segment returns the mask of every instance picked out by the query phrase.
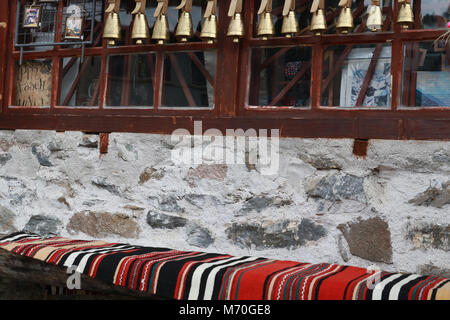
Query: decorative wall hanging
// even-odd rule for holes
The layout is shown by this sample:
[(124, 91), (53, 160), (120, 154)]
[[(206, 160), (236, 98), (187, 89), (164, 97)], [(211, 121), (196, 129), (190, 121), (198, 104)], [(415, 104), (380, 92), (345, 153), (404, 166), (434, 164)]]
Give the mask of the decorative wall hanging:
[(274, 25), (271, 12), (272, 10), (272, 0), (262, 0), (258, 11), (258, 15), (260, 16), (260, 20), (257, 29), (257, 35), (262, 37), (263, 41), (268, 39), (268, 37), (275, 35), (275, 32)]
[(72, 5), (66, 9), (70, 15), (66, 18), (65, 23), (65, 27), (64, 38), (67, 39), (74, 40), (72, 39), (79, 40), (83, 40), (84, 17), (84, 16), (80, 7), (76, 5)]
[(372, 0), (371, 6), (369, 7), (368, 11), (369, 13), (366, 24), (368, 29), (373, 32), (380, 31), (382, 27), (382, 14), (380, 6), (380, 0)]
[(132, 39), (136, 41), (136, 44), (142, 44), (144, 40), (149, 39), (150, 35), (147, 18), (145, 13), (147, 0), (135, 0), (136, 4), (135, 9), (131, 13), (134, 17), (132, 32)]
[(193, 36), (193, 24), (191, 15), (192, 5), (192, 0), (182, 0), (179, 6), (176, 7), (177, 10), (181, 10), (180, 16), (178, 22), (175, 33), (175, 35), (179, 41), (183, 42), (187, 42), (189, 38)]
[(327, 29), (326, 25), (325, 10), (325, 0), (313, 0), (312, 6), (310, 12), (312, 13), (312, 17), (310, 29), (315, 35), (320, 35)]
[(244, 25), (242, 17), (243, 4), (243, 0), (232, 0), (229, 8), (228, 15), (231, 19), (227, 33), (227, 37), (233, 37), (233, 42), (238, 43), (240, 38), (243, 38), (245, 33), (244, 29)]
[(297, 34), (299, 31), (299, 25), (295, 11), (295, 0), (285, 0), (283, 11), (283, 20), (281, 32), (283, 34), (287, 37), (291, 37), (293, 35)]
[(403, 29), (407, 29), (411, 27), (413, 25), (414, 21), (414, 15), (411, 6), (411, 0), (398, 0), (399, 8), (397, 18), (397, 22), (401, 25)]
[(342, 8), (339, 16), (338, 21), (336, 28), (340, 33), (345, 34), (346, 34), (352, 31), (354, 27), (353, 18), (351, 7), (352, 3), (352, 0), (341, 0), (338, 5)]
[(108, 40), (108, 45), (114, 46), (117, 40), (121, 39), (121, 28), (119, 16), (120, 0), (108, 0), (108, 6), (105, 12), (107, 15), (103, 33), (103, 38)]
[(200, 36), (200, 38), (201, 38), (205, 40), (209, 43), (213, 43), (217, 37), (217, 21), (216, 12), (217, 4), (217, 0), (208, 0), (204, 16), (205, 19), (203, 24), (202, 29)]
[(154, 15), (156, 21), (153, 28), (152, 39), (157, 41), (158, 44), (163, 44), (170, 39), (170, 32), (167, 18), (168, 6), (168, 0), (157, 0), (158, 2)]
[(39, 26), (40, 21), (41, 17), (41, 6), (32, 4), (34, 5), (29, 5), (24, 7), (24, 13), (23, 28), (38, 28)]

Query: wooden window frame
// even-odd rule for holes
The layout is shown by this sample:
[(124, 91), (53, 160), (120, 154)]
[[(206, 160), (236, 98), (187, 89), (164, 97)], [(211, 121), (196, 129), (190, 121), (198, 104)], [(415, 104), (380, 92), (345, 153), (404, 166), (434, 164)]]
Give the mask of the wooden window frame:
[[(216, 44), (200, 42), (139, 45), (127, 45), (109, 48), (104, 40), (101, 47), (85, 48), (85, 57), (98, 56), (102, 57), (99, 108), (80, 108), (56, 106), (61, 78), (54, 76), (52, 86), (52, 108), (9, 108), (13, 78), (14, 61), (19, 59), (21, 53), (13, 47), (16, 1), (0, 1), (0, 22), (6, 22), (8, 28), (0, 28), (0, 43), (5, 44), (0, 47), (0, 72), (7, 77), (0, 77), (0, 129), (35, 129), (65, 131), (70, 130), (96, 132), (135, 132), (169, 134), (181, 127), (193, 132), (195, 120), (202, 120), (203, 130), (214, 128), (221, 130), (241, 128), (245, 130), (250, 128), (280, 129), (281, 137), (328, 138), (445, 140), (450, 140), (450, 108), (400, 108), (400, 102), (403, 58), (403, 54), (392, 54), (392, 82), (391, 86), (392, 104), (390, 109), (345, 109), (324, 107), (320, 106), (320, 94), (322, 78), (322, 54), (324, 46), (342, 44), (392, 43), (392, 52), (402, 52), (404, 42), (415, 41), (433, 41), (446, 30), (403, 30), (395, 23), (392, 31), (373, 33), (355, 33), (346, 35), (330, 34), (319, 36), (307, 35), (291, 38), (277, 37), (264, 40), (254, 37), (256, 1), (245, 0), (244, 18), (247, 36), (239, 43), (235, 43), (225, 35), (230, 20), (227, 13), (230, 0), (219, 0), (219, 34)], [(104, 108), (106, 86), (107, 58), (108, 54), (120, 54), (153, 52), (157, 55), (156, 70), (160, 71), (164, 53), (183, 51), (196, 51), (217, 49), (217, 66), (215, 84), (215, 108), (202, 110), (156, 108), (148, 109), (117, 107)], [(261, 106), (249, 107), (247, 102), (251, 47), (287, 47), (296, 45), (308, 45), (312, 47), (311, 76), (311, 107), (307, 110), (287, 107), (267, 108)], [(76, 57), (81, 55), (81, 49), (71, 49), (55, 46), (54, 50), (43, 52), (25, 52), (22, 59), (48, 58), (53, 60), (53, 71), (55, 75), (61, 73), (61, 57)], [(419, 20), (420, 0), (414, 0), (415, 17)], [(398, 2), (394, 1), (392, 22), (396, 20)], [(155, 75), (161, 85), (162, 77), (160, 72)], [(157, 86), (155, 101), (160, 101)], [(63, 8), (61, 2), (57, 11), (61, 13)]]

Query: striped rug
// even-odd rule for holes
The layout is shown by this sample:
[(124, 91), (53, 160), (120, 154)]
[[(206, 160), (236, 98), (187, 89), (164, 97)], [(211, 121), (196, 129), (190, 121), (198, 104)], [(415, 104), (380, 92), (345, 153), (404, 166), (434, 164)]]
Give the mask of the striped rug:
[(450, 280), (442, 277), (374, 271), (356, 267), (325, 263), (315, 264), (276, 260), (247, 256), (235, 256), (213, 253), (180, 251), (166, 248), (147, 247), (97, 241), (74, 240), (60, 237), (44, 238), (28, 233), (14, 233), (0, 240), (0, 248), (16, 254), (36, 259), (65, 268), (75, 267), (78, 272), (113, 284), (171, 299), (208, 300), (387, 300), (450, 300)]

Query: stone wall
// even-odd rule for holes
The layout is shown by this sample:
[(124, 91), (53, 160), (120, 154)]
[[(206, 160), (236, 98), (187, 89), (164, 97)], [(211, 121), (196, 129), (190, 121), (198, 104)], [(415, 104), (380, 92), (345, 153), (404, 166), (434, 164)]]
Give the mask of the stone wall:
[(108, 154), (99, 156), (98, 135), (71, 132), (33, 131), (0, 131), (0, 233), (27, 230), (45, 235), (58, 235), (85, 239), (100, 238), (104, 240), (171, 248), (256, 256), (316, 263), (325, 262), (380, 268), (385, 270), (435, 274), (450, 277), (450, 142), (390, 141), (370, 140), (367, 158), (357, 158), (352, 154), (353, 139), (280, 139), (280, 169), (276, 175), (262, 175), (257, 166), (249, 164), (174, 165), (170, 153), (179, 148), (191, 148), (182, 143), (173, 143), (169, 136), (142, 134), (111, 134)]

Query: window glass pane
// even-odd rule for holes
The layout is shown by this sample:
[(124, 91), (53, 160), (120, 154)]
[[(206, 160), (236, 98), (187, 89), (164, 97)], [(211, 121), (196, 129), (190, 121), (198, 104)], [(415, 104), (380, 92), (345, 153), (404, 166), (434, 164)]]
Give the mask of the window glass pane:
[(60, 92), (59, 105), (62, 106), (98, 106), (100, 90), (100, 84), (99, 80), (100, 76), (101, 61), (101, 57), (95, 56), (89, 56), (84, 58), (84, 62), (80, 63), (80, 57), (70, 57), (61, 59), (62, 73), (62, 80)]
[[(132, 44), (131, 34), (133, 21), (133, 16), (131, 13), (135, 6), (135, 1), (122, 1), (119, 16), (122, 29), (122, 35), (121, 40), (116, 43), (119, 45)], [(193, 26), (194, 36), (188, 40), (191, 42), (202, 41), (199, 36), (200, 34), (202, 22), (206, 1), (200, 0), (193, 0), (191, 15)], [(175, 36), (175, 32), (181, 10), (175, 8), (180, 4), (180, 0), (169, 0), (169, 6), (167, 16), (170, 32), (170, 42), (177, 42)], [(152, 29), (156, 20), (153, 16), (157, 5), (157, 1), (147, 1), (146, 6), (146, 16), (150, 30), (150, 38), (152, 34)], [(144, 43), (155, 43), (149, 39)], [(219, 16), (218, 4), (216, 14), (218, 18)]]
[(18, 21), (17, 44), (19, 45), (23, 45), (25, 50), (40, 51), (44, 51), (53, 49), (53, 46), (49, 45), (37, 46), (35, 45), (53, 43), (55, 40), (56, 21), (57, 11), (57, 3), (37, 3), (34, 1), (26, 1), (24, 5), (21, 6), (19, 13)]
[(165, 55), (164, 68), (164, 73), (162, 97), (162, 107), (205, 107), (214, 108), (214, 91), (217, 56), (217, 52), (213, 50), (198, 52), (186, 52), (168, 53)]
[(447, 23), (450, 18), (450, 4), (448, 0), (412, 0), (411, 4), (414, 6), (420, 5), (420, 8), (414, 8), (415, 12), (417, 12), (417, 9), (420, 9), (420, 13), (421, 21), (420, 26), (416, 24), (415, 29), (434, 29), (447, 28)]
[[(93, 45), (97, 46), (101, 45), (101, 38), (103, 27), (104, 1), (100, 0), (68, 0), (63, 2), (62, 16), (58, 18), (59, 1), (49, 2), (27, 0), (29, 1), (23, 1), (19, 11), (17, 41), (16, 46), (25, 48), (23, 50), (40, 51), (53, 50), (52, 43), (59, 42), (67, 43), (62, 46), (76, 48), (81, 46), (73, 43), (75, 42), (86, 42), (84, 46), (92, 46), (87, 41), (92, 41)], [(56, 31), (59, 30), (56, 24), (59, 19), (62, 26), (60, 26), (61, 34), (56, 36)], [(91, 29), (93, 33), (91, 36)]]
[(368, 106), (373, 107), (389, 107), (391, 103), (390, 99), (391, 89), (391, 45), (385, 44), (370, 44), (366, 45), (343, 45), (326, 47), (323, 54), (323, 70), (321, 92), (321, 105), (331, 107), (335, 106), (342, 107)]
[[(91, 41), (93, 46), (101, 46), (102, 42), (103, 23), (104, 15), (104, 1), (100, 0), (69, 0), (65, 2), (63, 11), (61, 31), (61, 40), (68, 44), (63, 47), (80, 47), (80, 45), (71, 45), (72, 42)], [(86, 46), (92, 46), (87, 43)]]
[(132, 55), (115, 55), (109, 57), (108, 62), (107, 88), (105, 106), (144, 106), (149, 107), (153, 106), (155, 73), (155, 64), (156, 58), (155, 54), (136, 54)]
[(445, 41), (430, 42), (412, 42), (404, 44), (404, 56), (402, 86), (402, 105), (407, 106), (419, 106), (423, 107), (434, 106), (443, 106), (450, 107), (450, 45), (445, 46)]
[(303, 107), (310, 105), (310, 89), (311, 67), (311, 47), (300, 47), (290, 48), (276, 48), (252, 49), (251, 72), (249, 105), (256, 106), (280, 106)]
[(38, 106), (43, 107), (49, 107), (51, 104), (52, 78), (52, 64), (51, 60), (38, 59), (36, 60), (29, 60), (23, 61), (21, 65), (16, 61), (15, 68), (14, 89), (13, 94), (12, 105), (17, 106), (21, 106), (34, 107)]
[[(366, 26), (366, 23), (368, 15), (368, 9), (371, 4), (371, 0), (364, 0), (360, 1), (353, 1), (352, 6), (352, 12), (354, 19), (354, 27), (352, 31), (353, 33), (360, 32), (369, 32)], [(296, 14), (299, 25), (299, 33), (296, 35), (311, 35), (310, 27), (312, 16), (310, 12), (312, 1), (304, 1), (296, 5)], [(326, 3), (326, 15), (327, 29), (325, 33), (332, 34), (336, 34), (336, 25), (341, 9), (338, 5), (341, 0), (328, 0)], [(276, 36), (282, 36), (281, 32), (283, 19), (282, 13), (285, 0), (274, 0), (272, 13)], [(384, 29), (387, 31), (392, 30), (392, 20), (390, 19), (386, 22), (386, 16), (388, 15), (392, 16), (392, 0), (381, 1), (383, 21), (387, 23)], [(256, 4), (256, 11), (259, 7), (259, 1)], [(255, 17), (259, 23), (260, 16)], [(257, 23), (255, 29), (255, 36), (257, 33)]]

